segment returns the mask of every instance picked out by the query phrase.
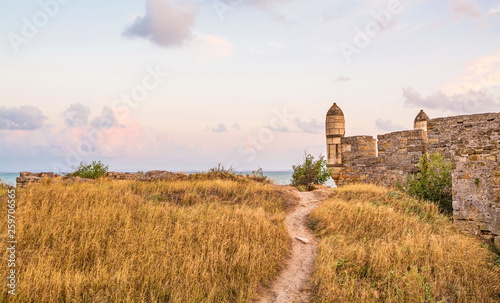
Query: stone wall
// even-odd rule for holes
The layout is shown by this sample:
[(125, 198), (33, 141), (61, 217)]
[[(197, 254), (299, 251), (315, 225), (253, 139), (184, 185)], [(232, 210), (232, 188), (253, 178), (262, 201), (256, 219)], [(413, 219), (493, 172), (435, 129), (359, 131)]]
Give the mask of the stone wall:
[(366, 158), (375, 157), (377, 153), (376, 151), (377, 147), (376, 141), (373, 137), (369, 136), (354, 136), (342, 138), (342, 164), (348, 166), (355, 165), (356, 161), (360, 159)]
[(344, 167), (340, 174), (339, 180), (336, 179), (337, 185), (343, 185), (351, 183), (373, 183), (388, 186), (393, 184), (399, 180), (404, 179), (407, 173), (417, 171), (418, 158), (422, 155), (426, 148), (427, 138), (426, 132), (421, 130), (410, 130), (406, 131), (395, 132), (378, 136), (378, 143), (372, 136), (356, 136), (343, 138), (342, 143), (342, 162)]
[(337, 183), (340, 186), (351, 183), (363, 182), (388, 186), (405, 179), (407, 175), (418, 171), (417, 163), (420, 156), (425, 153), (441, 152), (452, 165), (453, 214), (455, 220), (459, 223), (467, 223), (474, 226), (484, 234), (490, 236), (500, 243), (500, 113), (488, 113), (431, 119), (427, 120), (427, 130), (421, 129), (395, 132), (378, 136), (377, 148), (378, 154), (374, 153), (375, 139), (369, 136), (346, 137), (342, 139), (342, 165)]
[(21, 188), (23, 188), (27, 186), (32, 183), (41, 183), (44, 178), (47, 179), (57, 179), (61, 178), (61, 175), (52, 173), (52, 172), (33, 173), (29, 172), (21, 172), (19, 177), (16, 178), (16, 187)]
[(440, 151), (453, 165), (452, 178), (453, 200), (453, 215), (456, 220), (468, 222), (478, 226), (483, 233), (490, 233), (496, 236), (500, 235), (500, 113), (491, 113), (489, 114), (482, 114), (433, 119), (428, 122), (428, 148), (430, 152)]

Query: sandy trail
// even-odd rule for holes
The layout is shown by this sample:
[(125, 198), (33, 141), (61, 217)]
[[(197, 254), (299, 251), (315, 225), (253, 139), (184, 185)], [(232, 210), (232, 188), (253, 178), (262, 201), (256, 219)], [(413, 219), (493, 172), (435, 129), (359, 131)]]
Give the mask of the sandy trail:
[[(270, 289), (266, 289), (262, 297), (258, 302), (263, 303), (284, 303), (309, 302), (311, 297), (312, 289), (310, 283), (310, 278), (314, 269), (315, 258), (317, 251), (317, 242), (312, 233), (307, 226), (307, 218), (309, 214), (321, 201), (325, 199), (326, 193), (324, 190), (317, 190), (312, 192), (295, 192), (300, 198), (298, 205), (286, 216), (285, 223), (292, 241), (292, 253), (285, 267), (273, 283)], [(296, 238), (304, 238), (310, 241), (306, 244)]]

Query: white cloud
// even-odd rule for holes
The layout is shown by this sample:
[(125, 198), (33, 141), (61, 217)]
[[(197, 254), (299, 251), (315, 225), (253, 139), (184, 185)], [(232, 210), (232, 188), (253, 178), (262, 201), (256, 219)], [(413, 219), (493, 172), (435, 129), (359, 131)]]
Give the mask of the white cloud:
[(216, 36), (197, 33), (194, 37), (189, 46), (189, 51), (194, 57), (197, 62), (201, 64), (205, 64), (209, 62), (214, 59), (219, 58), (227, 57), (231, 55), (234, 47), (232, 43), (228, 40), (224, 38)]
[(450, 83), (443, 87), (443, 91), (448, 94), (460, 94), (472, 90), (486, 90), (493, 92), (500, 84), (500, 52), (495, 53), (480, 57), (472, 60), (468, 62), (465, 68), (465, 72)]
[(337, 78), (336, 77), (335, 82), (347, 82), (351, 80), (349, 77), (345, 76), (341, 76)]
[(474, 0), (450, 0), (450, 5), (453, 13), (457, 16), (462, 16), (470, 18), (476, 18), (482, 16), (478, 3)]
[(488, 11), (488, 15), (497, 16), (495, 17), (500, 17), (500, 6), (496, 7), (498, 8), (493, 8)]
[(268, 41), (268, 46), (272, 49), (282, 49), (284, 46), (282, 42), (276, 41), (270, 41), (269, 43)]
[(227, 132), (227, 128), (222, 122), (215, 127), (208, 127), (207, 125), (206, 131), (209, 131), (217, 133), (226, 132)]
[(296, 117), (286, 126), (284, 125), (277, 127), (271, 125), (267, 127), (273, 131), (287, 133), (294, 133), (303, 132), (313, 134), (321, 134), (325, 127), (324, 123), (314, 118), (309, 120), (310, 121), (304, 120), (299, 119), (301, 118)]
[(325, 128), (325, 124), (316, 119), (311, 119), (308, 121), (303, 121), (298, 118), (297, 117), (294, 121), (295, 125), (297, 126), (299, 130), (307, 133), (316, 134), (320, 134), (323, 130)]
[(265, 53), (266, 52), (262, 49), (257, 47), (253, 47), (249, 49), (249, 52), (253, 55), (264, 55)]
[(395, 123), (391, 120), (386, 120), (378, 119), (375, 121), (376, 127), (383, 131), (390, 132), (405, 130), (406, 128), (403, 126)]

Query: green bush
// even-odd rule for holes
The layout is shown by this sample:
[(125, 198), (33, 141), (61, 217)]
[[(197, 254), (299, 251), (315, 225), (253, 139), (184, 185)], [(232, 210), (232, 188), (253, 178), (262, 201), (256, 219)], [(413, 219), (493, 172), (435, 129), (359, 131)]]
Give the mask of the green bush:
[(327, 162), (321, 154), (318, 159), (319, 160), (315, 160), (313, 156), (309, 154), (305, 155), (304, 163), (300, 165), (293, 165), (293, 172), (291, 181), (293, 186), (297, 187), (300, 190), (313, 190), (315, 184), (324, 184), (331, 176), (330, 172), (327, 170), (326, 166)]
[(84, 178), (97, 179), (97, 178), (106, 176), (108, 171), (108, 165), (104, 165), (101, 161), (92, 161), (92, 163), (87, 165), (85, 162), (81, 162), (78, 167), (73, 168), (76, 170), (72, 173), (68, 175), (72, 176), (76, 176)]
[(452, 189), (451, 166), (450, 162), (445, 162), (443, 156), (438, 152), (430, 154), (425, 154), (420, 157), (418, 165), (420, 169), (418, 173), (409, 176), (404, 186), (407, 193), (420, 199), (431, 201), (437, 204), (443, 213), (452, 214)]

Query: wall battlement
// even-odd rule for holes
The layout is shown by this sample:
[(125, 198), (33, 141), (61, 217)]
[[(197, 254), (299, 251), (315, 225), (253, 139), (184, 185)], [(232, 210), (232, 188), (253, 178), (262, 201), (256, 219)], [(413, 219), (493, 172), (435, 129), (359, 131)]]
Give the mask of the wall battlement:
[[(327, 139), (328, 150), (340, 150), (340, 160), (337, 154), (334, 162), (330, 161), (331, 152), (328, 152), (328, 166), (332, 169), (335, 182), (339, 186), (359, 182), (390, 186), (405, 179), (410, 174), (418, 172), (418, 158), (426, 153), (440, 152), (452, 165), (453, 214), (455, 221), (473, 225), (483, 233), (495, 238), (500, 244), (500, 113), (491, 113), (467, 115), (431, 119), (421, 110), (414, 122), (414, 129), (378, 135), (376, 139), (370, 136), (339, 137), (340, 142), (336, 141), (337, 148)], [(327, 116), (332, 113), (338, 114), (334, 119), (344, 121), (343, 113), (335, 103), (336, 110), (328, 112)], [(344, 135), (345, 129), (336, 129), (336, 133)]]

